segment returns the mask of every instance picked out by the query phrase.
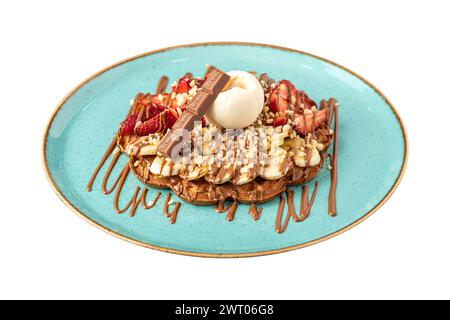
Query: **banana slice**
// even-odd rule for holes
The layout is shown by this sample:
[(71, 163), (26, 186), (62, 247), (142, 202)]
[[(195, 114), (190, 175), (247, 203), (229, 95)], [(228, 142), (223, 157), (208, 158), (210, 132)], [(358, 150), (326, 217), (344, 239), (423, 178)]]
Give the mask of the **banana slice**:
[(242, 185), (249, 182), (253, 180), (258, 176), (259, 172), (259, 165), (254, 163), (250, 163), (250, 164), (240, 168), (239, 172), (238, 172), (236, 177), (233, 178), (232, 183), (236, 185)]
[(285, 139), (284, 144), (281, 146), (284, 148), (288, 148), (286, 149), (300, 147), (305, 146), (305, 140), (302, 138), (298, 136), (295, 136), (297, 137)]
[(164, 177), (168, 177), (178, 175), (179, 171), (179, 165), (173, 162), (172, 160), (157, 156), (153, 160), (150, 167), (150, 171), (151, 173), (156, 175), (160, 175)]
[(269, 163), (265, 166), (260, 168), (259, 175), (263, 178), (269, 180), (276, 180), (282, 178), (286, 173), (285, 164), (287, 160), (288, 162), (288, 157), (287, 153), (284, 149), (278, 148), (276, 152), (272, 154), (269, 159)]
[(158, 147), (160, 143), (162, 135), (158, 133), (156, 134), (152, 134), (148, 136), (138, 137), (133, 138), (126, 146), (125, 153), (130, 156), (134, 155), (134, 156), (138, 155), (142, 156), (149, 155), (155, 155)]
[(271, 138), (271, 147), (275, 147), (282, 146), (284, 143), (285, 137), (286, 139), (289, 135), (289, 133), (287, 132), (281, 132), (274, 134)]
[(159, 143), (156, 145), (147, 145), (141, 148), (139, 152), (139, 155), (143, 156), (146, 155), (156, 155)]
[(308, 163), (306, 163), (307, 159), (307, 155), (305, 149), (306, 148), (301, 148), (295, 149), (293, 158), (296, 165), (300, 167), (314, 166), (320, 163), (321, 159), (320, 154), (317, 148), (313, 145), (311, 151), (310, 158)]
[(230, 181), (233, 176), (235, 171), (235, 167), (234, 164), (228, 164), (222, 165), (219, 169), (213, 170), (217, 172), (214, 174), (209, 174), (205, 179), (209, 182), (216, 184), (222, 184), (226, 182)]

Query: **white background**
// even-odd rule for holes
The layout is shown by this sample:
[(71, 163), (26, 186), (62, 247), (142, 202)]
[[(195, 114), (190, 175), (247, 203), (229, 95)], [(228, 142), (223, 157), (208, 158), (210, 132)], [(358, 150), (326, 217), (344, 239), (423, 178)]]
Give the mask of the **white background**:
[[(238, 299), (319, 298), (450, 298), (450, 232), (448, 143), (449, 139), (449, 23), (447, 1), (372, 1), (305, 1), (176, 1), (167, 2), (97, 1), (13, 1), (0, 3), (0, 110), (1, 150), (0, 237), (0, 298), (234, 298)], [(245, 41), (267, 43), (295, 48), (334, 60), (367, 78), (389, 97), (403, 118), (410, 140), (409, 162), (403, 181), (393, 196), (377, 213), (357, 227), (335, 238), (308, 248), (288, 253), (258, 258), (225, 260), (184, 257), (146, 249), (115, 238), (93, 227), (72, 213), (56, 196), (47, 182), (41, 164), (41, 139), (48, 119), (62, 97), (82, 80), (104, 67), (130, 56), (167, 46), (200, 41)]]

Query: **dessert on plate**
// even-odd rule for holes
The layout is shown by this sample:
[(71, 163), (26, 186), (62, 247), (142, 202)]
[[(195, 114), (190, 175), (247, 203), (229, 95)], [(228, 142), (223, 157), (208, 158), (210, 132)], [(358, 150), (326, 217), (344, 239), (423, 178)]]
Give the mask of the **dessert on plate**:
[(172, 84), (166, 93), (163, 80), (155, 93), (139, 93), (132, 101), (130, 110), (126, 118), (120, 125), (117, 135), (117, 143), (122, 152), (130, 156), (129, 167), (139, 180), (155, 188), (169, 188), (184, 201), (199, 205), (217, 205), (218, 210), (223, 210), (225, 200), (255, 204), (269, 201), (284, 192), (288, 186), (302, 184), (314, 178), (322, 167), (327, 156), (327, 150), (333, 139), (333, 131), (330, 127), (336, 100), (322, 100), (318, 105), (303, 91), (298, 89), (288, 80), (275, 81), (264, 73), (257, 75), (253, 72), (233, 71), (225, 73), (211, 66), (203, 77), (195, 77), (188, 72)]

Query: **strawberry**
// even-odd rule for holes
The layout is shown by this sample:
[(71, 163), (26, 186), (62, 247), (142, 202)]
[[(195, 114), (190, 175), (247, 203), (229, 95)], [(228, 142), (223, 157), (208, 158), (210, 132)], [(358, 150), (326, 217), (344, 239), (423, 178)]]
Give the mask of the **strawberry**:
[(316, 103), (311, 99), (309, 97), (303, 90), (301, 92), (300, 90), (298, 97), (299, 101), (298, 105), (302, 106), (303, 104), (303, 108), (310, 109), (314, 106), (316, 106)]
[(141, 108), (151, 104), (152, 102), (152, 95), (148, 94), (145, 94), (137, 100), (137, 104), (138, 108)]
[[(311, 133), (313, 129), (313, 125), (314, 115), (312, 114), (305, 115), (307, 116), (300, 115), (298, 119), (299, 119), (299, 123), (296, 127), (296, 131), (302, 134)], [(323, 124), (327, 119), (327, 115), (328, 111), (327, 109), (323, 109), (319, 111), (318, 111), (315, 116), (315, 126), (316, 128)], [(305, 122), (306, 119), (306, 124)]]
[(141, 121), (145, 121), (152, 118), (160, 113), (166, 109), (164, 102), (168, 97), (168, 93), (161, 94), (163, 101), (159, 100), (159, 95), (152, 96), (154, 95), (148, 94), (144, 95), (137, 100), (136, 108), (133, 112), (138, 114), (144, 107), (144, 111), (140, 120)]
[(185, 102), (183, 105), (178, 105), (177, 96), (180, 97), (177, 95), (187, 95), (192, 88), (191, 86), (192, 76), (193, 75), (187, 74), (181, 78), (177, 81), (176, 85), (172, 86), (170, 92), (170, 100), (169, 105), (171, 108), (175, 108), (180, 107), (183, 111), (186, 104)]
[(290, 106), (292, 100), (296, 98), (297, 92), (298, 92), (295, 87), (290, 81), (286, 80), (280, 80), (270, 94), (269, 99), (269, 107), (272, 112), (281, 112), (287, 110)]
[(176, 94), (179, 94), (188, 93), (190, 89), (191, 89), (189, 84), (188, 81), (190, 82), (190, 79), (186, 78), (182, 78), (184, 79), (180, 79), (176, 88)]
[(279, 116), (275, 118), (273, 124), (276, 127), (284, 125), (287, 123), (287, 118), (284, 116)]
[(144, 121), (150, 119), (159, 114), (165, 110), (166, 110), (166, 107), (160, 103), (156, 104), (157, 103), (153, 103), (151, 106), (147, 106), (146, 109), (143, 119)]
[(166, 109), (157, 115), (145, 121), (136, 127), (135, 132), (138, 136), (143, 136), (159, 132), (164, 132), (173, 126), (177, 119), (177, 114), (175, 110), (171, 109)]
[(174, 109), (169, 109), (166, 111), (168, 111), (166, 115), (164, 116), (166, 117), (165, 121), (166, 129), (171, 129), (175, 123), (178, 118), (178, 114), (176, 110)]
[(137, 114), (131, 114), (127, 116), (127, 117), (121, 124), (119, 129), (122, 136), (126, 136), (132, 134), (137, 121)]

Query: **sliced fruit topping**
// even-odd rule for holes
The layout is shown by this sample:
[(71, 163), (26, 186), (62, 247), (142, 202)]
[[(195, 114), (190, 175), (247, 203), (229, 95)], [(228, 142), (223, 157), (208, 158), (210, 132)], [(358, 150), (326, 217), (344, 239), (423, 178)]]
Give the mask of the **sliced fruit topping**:
[(271, 111), (275, 113), (276, 112), (281, 112), (289, 109), (290, 104), (295, 102), (298, 91), (295, 87), (290, 81), (286, 80), (281, 80), (276, 84), (275, 88), (271, 91), (269, 101), (269, 106)]
[(287, 118), (283, 115), (279, 116), (274, 119), (273, 125), (276, 127), (284, 125), (287, 123)]
[(162, 104), (154, 104), (150, 106), (147, 106), (144, 114), (145, 114), (144, 118), (141, 120), (145, 120), (144, 121), (152, 118), (156, 116), (165, 110), (166, 110), (166, 106), (165, 108)]
[[(299, 115), (297, 119), (296, 131), (302, 134), (310, 133), (314, 130), (312, 129), (321, 126), (327, 119), (327, 115), (328, 111), (327, 109), (323, 109), (314, 114), (303, 115)], [(315, 124), (314, 122), (315, 119)]]
[(147, 94), (139, 98), (136, 105), (134, 112), (138, 114), (143, 110), (142, 117), (138, 120), (144, 121), (152, 118), (160, 113), (166, 109), (165, 104), (168, 98), (168, 94), (166, 92), (165, 94), (153, 95)]
[(128, 115), (126, 119), (122, 122), (119, 129), (122, 136), (126, 136), (131, 134), (135, 131), (134, 130), (137, 120), (137, 114), (130, 114), (132, 115)]
[(176, 87), (176, 94), (179, 94), (188, 93), (191, 88), (189, 84), (190, 83), (190, 79), (186, 78), (181, 78), (183, 79), (180, 79), (177, 86)]
[(169, 102), (170, 107), (175, 108), (179, 107), (183, 111), (187, 104), (188, 99), (191, 94), (195, 91), (195, 88), (199, 89), (198, 79), (193, 79), (191, 74), (187, 74), (179, 79), (175, 84), (171, 86), (170, 95), (170, 104)]
[(170, 159), (168, 159), (157, 156), (153, 160), (150, 168), (150, 172), (156, 175), (160, 175), (164, 177), (167, 177), (177, 175), (179, 172), (179, 166)]
[(168, 129), (172, 128), (173, 125), (176, 121), (178, 116), (175, 110), (171, 109), (168, 109), (163, 111), (156, 116), (137, 125), (135, 129), (135, 133), (139, 136), (143, 136), (159, 132), (164, 132)]
[(301, 109), (311, 109), (311, 108), (316, 106), (316, 103), (311, 99), (309, 97), (303, 90), (299, 92), (298, 97), (298, 105), (299, 105)]

